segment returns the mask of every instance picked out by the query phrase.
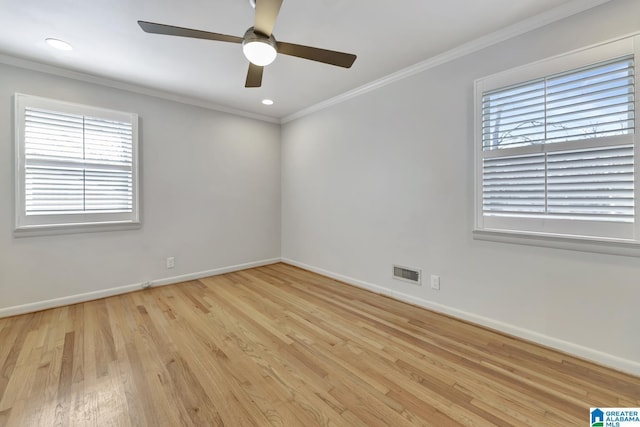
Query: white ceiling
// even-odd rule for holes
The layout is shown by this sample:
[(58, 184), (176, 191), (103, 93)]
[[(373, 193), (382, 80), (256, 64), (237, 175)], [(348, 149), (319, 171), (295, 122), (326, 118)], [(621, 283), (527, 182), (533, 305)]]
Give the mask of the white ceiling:
[[(585, 9), (604, 1), (568, 0), (399, 0), (284, 0), (274, 32), (278, 40), (353, 53), (359, 56), (351, 70), (281, 55), (265, 69), (262, 88), (246, 89), (244, 85), (248, 64), (238, 44), (147, 34), (138, 27), (137, 19), (239, 36), (253, 24), (253, 10), (246, 0), (0, 0), (0, 54), (26, 60), (167, 92), (203, 102), (275, 118), (282, 118), (471, 41), (540, 14), (551, 17), (556, 13)], [(43, 42), (46, 37), (58, 38), (73, 44), (73, 52), (55, 51)], [(259, 102), (264, 98), (272, 98), (276, 103), (268, 108)]]

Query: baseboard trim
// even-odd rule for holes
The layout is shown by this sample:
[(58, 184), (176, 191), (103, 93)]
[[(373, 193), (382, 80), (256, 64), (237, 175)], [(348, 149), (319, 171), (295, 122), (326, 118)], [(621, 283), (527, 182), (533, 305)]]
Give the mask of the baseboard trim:
[[(131, 292), (141, 290), (145, 282), (139, 282), (134, 284), (67, 296), (53, 299), (4, 308), (0, 308), (0, 318), (23, 314), (99, 299)], [(193, 273), (163, 278), (149, 281), (152, 287), (163, 286), (227, 273), (237, 271), (263, 266), (280, 262), (281, 258), (273, 258), (258, 261), (217, 268)]]
[(279, 257), (269, 259), (246, 263), (204, 271), (188, 274), (164, 278), (152, 281), (151, 283), (152, 287), (158, 286), (162, 286), (193, 280), (197, 280), (205, 277), (214, 276), (227, 273), (274, 264), (282, 261)]
[(282, 258), (281, 262), (307, 270), (361, 288), (440, 313), (460, 319), (516, 337), (530, 341), (571, 355), (636, 376), (640, 376), (640, 363), (566, 341), (483, 316), (471, 313), (403, 293), (391, 290), (387, 288), (313, 266), (288, 258)]

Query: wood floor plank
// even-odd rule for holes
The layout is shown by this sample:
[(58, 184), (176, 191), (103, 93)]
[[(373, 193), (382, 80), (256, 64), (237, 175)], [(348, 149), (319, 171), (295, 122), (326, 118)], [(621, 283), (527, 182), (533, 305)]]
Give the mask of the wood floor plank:
[(0, 320), (0, 427), (29, 426), (358, 426), (566, 426), (586, 424), (590, 407), (640, 407), (640, 379), (540, 346), (350, 286), (286, 264), (276, 264)]

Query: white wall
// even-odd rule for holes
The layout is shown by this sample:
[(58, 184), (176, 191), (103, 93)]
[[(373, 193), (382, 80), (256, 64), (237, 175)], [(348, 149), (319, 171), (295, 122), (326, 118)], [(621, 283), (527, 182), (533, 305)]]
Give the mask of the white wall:
[[(286, 260), (366, 287), (453, 314), (629, 371), (640, 375), (640, 259), (634, 258), (473, 240), (473, 81), (480, 77), (640, 30), (640, 1), (619, 0), (499, 44), (288, 123), (282, 128), (282, 256)], [(421, 268), (427, 278), (422, 288), (390, 278), (393, 263)], [(429, 290), (428, 275), (441, 275), (441, 291)]]
[[(258, 263), (280, 257), (280, 125), (254, 120), (5, 65), (0, 65), (0, 314), (5, 315), (46, 306), (51, 299), (64, 298), (59, 303), (79, 294), (102, 295), (110, 289), (136, 285), (148, 280), (167, 282), (167, 278), (202, 272), (208, 272), (248, 263)], [(35, 237), (13, 237), (13, 95), (17, 92), (137, 113), (140, 118), (142, 209), (143, 227), (138, 230)], [(175, 256), (175, 270), (165, 269), (166, 256)]]

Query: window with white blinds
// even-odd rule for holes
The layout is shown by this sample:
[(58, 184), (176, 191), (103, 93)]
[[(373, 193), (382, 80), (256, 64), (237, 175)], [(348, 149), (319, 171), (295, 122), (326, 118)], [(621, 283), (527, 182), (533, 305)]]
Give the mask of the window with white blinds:
[(633, 43), (628, 43), (627, 53), (602, 60), (593, 60), (599, 54), (579, 53), (576, 60), (570, 56), (533, 67), (536, 71), (559, 63), (574, 64), (580, 62), (579, 58), (590, 58), (588, 63), (513, 84), (514, 74), (530, 75), (525, 68), (509, 73), (504, 80), (511, 83), (500, 87), (498, 78), (492, 77), (489, 90), (484, 89), (482, 81), (476, 82), (478, 130), (476, 197), (476, 229), (564, 236), (638, 241), (636, 187), (635, 140), (636, 82)]
[(16, 99), (16, 133), (17, 171), (16, 230), (39, 230), (54, 227), (60, 228), (133, 224), (138, 224), (137, 193), (137, 115), (67, 103), (25, 95), (17, 94)]

